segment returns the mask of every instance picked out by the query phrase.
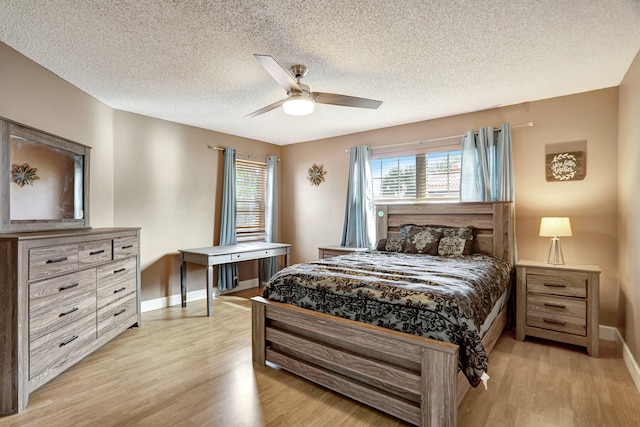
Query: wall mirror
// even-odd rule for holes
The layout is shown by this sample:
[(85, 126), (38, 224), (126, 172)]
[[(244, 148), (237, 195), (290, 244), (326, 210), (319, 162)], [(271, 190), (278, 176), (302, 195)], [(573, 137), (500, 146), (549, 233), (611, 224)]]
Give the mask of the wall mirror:
[(62, 229), (89, 228), (89, 159), (90, 147), (4, 119), (0, 119), (1, 142), (0, 153), (0, 190), (2, 195), (0, 208), (1, 214), (0, 233)]

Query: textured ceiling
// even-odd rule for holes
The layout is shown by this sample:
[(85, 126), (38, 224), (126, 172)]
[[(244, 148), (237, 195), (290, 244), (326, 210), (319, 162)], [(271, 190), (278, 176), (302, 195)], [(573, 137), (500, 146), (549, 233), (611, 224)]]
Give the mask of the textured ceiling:
[[(640, 0), (405, 0), (219, 1), (137, 0), (0, 0), (0, 40), (89, 94), (113, 108), (278, 144), (294, 143), (619, 85), (640, 46)], [(312, 116), (286, 116), (280, 108), (253, 119), (242, 117), (287, 95), (253, 57), (253, 53), (270, 54), (285, 67), (300, 63), (310, 68), (303, 81), (314, 91), (337, 93), (385, 101), (377, 111), (319, 104)]]

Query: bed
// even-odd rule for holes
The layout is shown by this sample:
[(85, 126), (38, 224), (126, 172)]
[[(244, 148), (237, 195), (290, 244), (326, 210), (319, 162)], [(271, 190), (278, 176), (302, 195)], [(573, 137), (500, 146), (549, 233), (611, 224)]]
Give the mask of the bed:
[[(428, 426), (436, 425), (456, 426), (457, 408), (470, 386), (469, 379), (458, 369), (460, 350), (458, 345), (448, 343), (282, 303), (255, 296), (252, 300), (253, 361), (259, 364), (273, 363), (286, 370), (413, 424)], [(511, 261), (513, 252), (512, 241), (511, 204), (507, 202), (491, 203), (419, 204), (410, 205), (394, 204), (377, 206), (377, 238), (392, 238), (400, 233), (401, 224), (435, 224), (459, 227), (472, 226), (474, 230), (471, 252), (487, 255)], [(487, 353), (494, 346), (507, 321), (506, 305), (498, 314), (482, 338), (482, 343)]]

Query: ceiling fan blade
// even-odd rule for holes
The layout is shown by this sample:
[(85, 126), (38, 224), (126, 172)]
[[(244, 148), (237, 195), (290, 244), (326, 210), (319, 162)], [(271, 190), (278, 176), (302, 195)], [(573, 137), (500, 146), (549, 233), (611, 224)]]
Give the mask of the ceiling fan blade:
[(288, 92), (293, 90), (300, 91), (300, 88), (289, 72), (287, 72), (271, 55), (266, 55), (254, 54), (254, 56), (271, 76)]
[(382, 101), (336, 94), (319, 92), (312, 92), (311, 97), (318, 103), (336, 105), (361, 108), (376, 109), (382, 104)]
[(255, 117), (279, 107), (288, 99), (286, 98), (281, 100), (262, 108), (247, 115), (243, 118)]

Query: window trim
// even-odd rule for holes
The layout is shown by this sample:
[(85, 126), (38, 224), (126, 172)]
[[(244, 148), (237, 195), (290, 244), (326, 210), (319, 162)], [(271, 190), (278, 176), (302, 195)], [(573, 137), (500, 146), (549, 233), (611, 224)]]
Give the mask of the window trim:
[[(236, 238), (238, 242), (254, 241), (264, 241), (266, 237), (266, 162), (261, 162), (236, 158), (236, 226), (235, 230), (236, 234)], [(258, 231), (240, 231), (238, 217), (239, 219), (239, 214), (238, 207), (240, 200), (238, 196), (239, 185), (238, 178), (238, 172), (239, 166), (246, 168), (252, 168), (261, 170), (262, 190), (262, 199), (259, 203), (253, 200), (254, 203), (263, 207), (259, 210)]]

